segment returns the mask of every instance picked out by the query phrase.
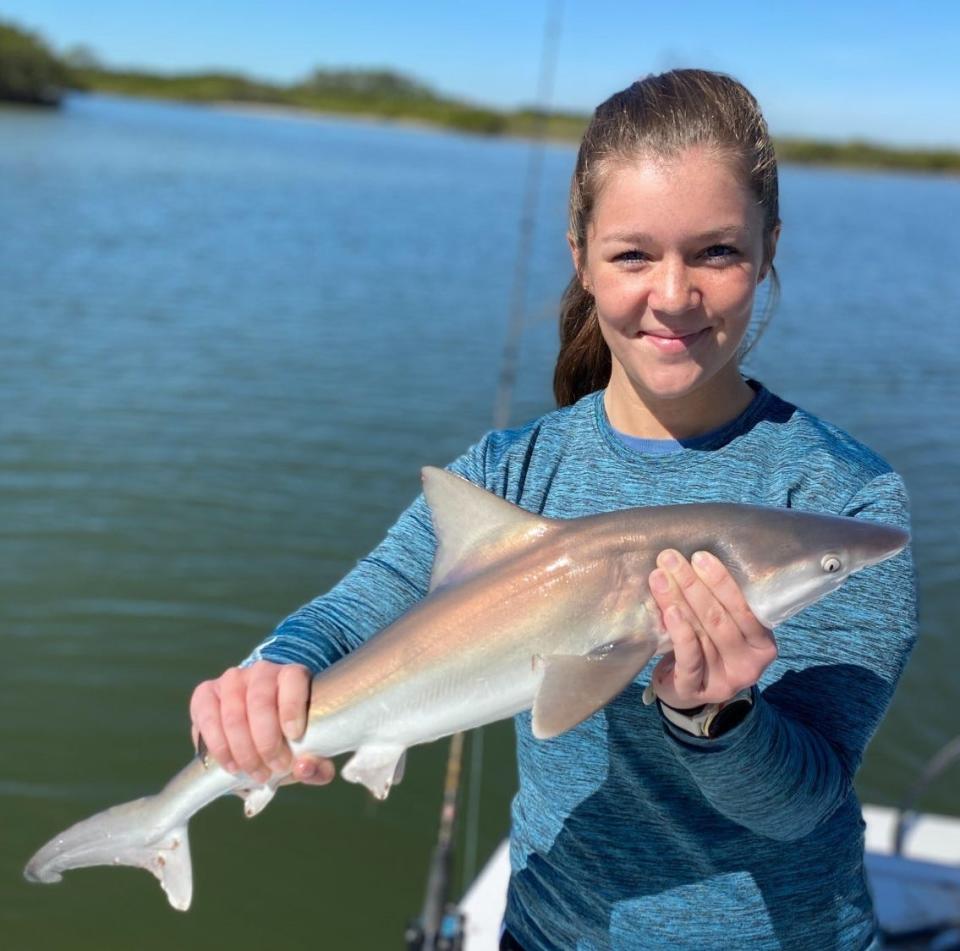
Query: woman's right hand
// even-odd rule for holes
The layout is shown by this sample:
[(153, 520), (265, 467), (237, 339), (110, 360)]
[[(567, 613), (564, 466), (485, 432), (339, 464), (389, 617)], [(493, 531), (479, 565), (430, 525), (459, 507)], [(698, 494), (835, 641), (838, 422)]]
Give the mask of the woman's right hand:
[(202, 735), (208, 754), (222, 767), (232, 773), (244, 772), (259, 782), (266, 782), (272, 774), (289, 774), (292, 781), (321, 785), (331, 782), (334, 775), (334, 765), (330, 759), (308, 755), (293, 756), (287, 742), (300, 739), (306, 727), (311, 675), (306, 667), (296, 664), (278, 664), (262, 660), (244, 668), (231, 668), (218, 678), (200, 683), (193, 692), (190, 708), (194, 746)]

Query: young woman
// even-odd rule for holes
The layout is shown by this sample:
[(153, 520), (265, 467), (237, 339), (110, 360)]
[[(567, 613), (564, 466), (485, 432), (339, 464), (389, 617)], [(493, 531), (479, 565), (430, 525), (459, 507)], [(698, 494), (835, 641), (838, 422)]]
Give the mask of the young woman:
[[(532, 738), (528, 713), (516, 717), (520, 785), (511, 810), (512, 869), (503, 946), (529, 950), (618, 948), (867, 948), (878, 932), (863, 871), (863, 824), (852, 781), (866, 745), (883, 715), (916, 637), (913, 574), (908, 552), (864, 572), (772, 633), (751, 614), (735, 581), (713, 556), (663, 551), (649, 581), (674, 648), (605, 708), (571, 731), (545, 743)], [(571, 190), (569, 241), (576, 273), (564, 296), (555, 386), (559, 409), (516, 430), (490, 433), (449, 468), (528, 510), (562, 519), (632, 506), (723, 500), (812, 510), (908, 525), (903, 483), (882, 459), (841, 431), (744, 378), (738, 367), (759, 283), (776, 278), (773, 263), (780, 227), (775, 156), (764, 121), (750, 92), (728, 76), (682, 69), (636, 83), (599, 106), (581, 144)], [(190, 706), (194, 725), (219, 763), (259, 778), (292, 767), (286, 741), (304, 730), (310, 673), (333, 662), (411, 606), (427, 589), (435, 541), (422, 497), (401, 516), (383, 543), (335, 588), (289, 617), (255, 652), (249, 664), (198, 686)], [(333, 776), (330, 761), (302, 759), (292, 765), (296, 779), (322, 784)]]

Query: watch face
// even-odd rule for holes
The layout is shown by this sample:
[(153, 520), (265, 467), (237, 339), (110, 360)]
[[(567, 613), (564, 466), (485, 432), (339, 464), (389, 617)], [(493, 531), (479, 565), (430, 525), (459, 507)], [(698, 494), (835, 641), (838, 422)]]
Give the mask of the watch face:
[(731, 702), (717, 713), (709, 725), (708, 735), (712, 738), (721, 736), (742, 722), (753, 706), (752, 702), (747, 699), (742, 699)]

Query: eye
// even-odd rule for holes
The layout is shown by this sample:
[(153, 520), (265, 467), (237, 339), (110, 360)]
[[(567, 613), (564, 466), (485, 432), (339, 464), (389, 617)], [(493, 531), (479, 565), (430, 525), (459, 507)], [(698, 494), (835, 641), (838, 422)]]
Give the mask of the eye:
[(643, 251), (632, 249), (617, 254), (614, 260), (619, 262), (634, 263), (642, 262), (647, 259)]
[(702, 252), (702, 256), (709, 262), (724, 262), (740, 255), (739, 250), (733, 246), (722, 244), (718, 244), (709, 247)]
[(836, 555), (825, 555), (821, 562), (821, 566), (824, 571), (828, 573), (834, 573), (840, 570), (841, 566), (841, 561)]

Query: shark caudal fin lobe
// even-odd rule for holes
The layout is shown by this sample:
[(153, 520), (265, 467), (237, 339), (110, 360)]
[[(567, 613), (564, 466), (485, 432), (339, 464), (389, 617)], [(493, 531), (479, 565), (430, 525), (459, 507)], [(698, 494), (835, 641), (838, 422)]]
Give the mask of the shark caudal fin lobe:
[(104, 811), (78, 823), (58, 835), (36, 853), (25, 868), (24, 875), (29, 881), (47, 883), (60, 882), (63, 872), (78, 868), (106, 865), (124, 865), (146, 869), (157, 878), (173, 907), (181, 911), (189, 908), (192, 897), (192, 870), (186, 822), (170, 828), (157, 821), (154, 797), (145, 797)]
[(532, 715), (532, 732), (537, 739), (550, 739), (570, 729), (586, 719), (624, 690), (646, 665), (656, 651), (656, 640), (615, 642), (583, 656), (553, 655), (543, 658), (544, 676), (534, 701)]

